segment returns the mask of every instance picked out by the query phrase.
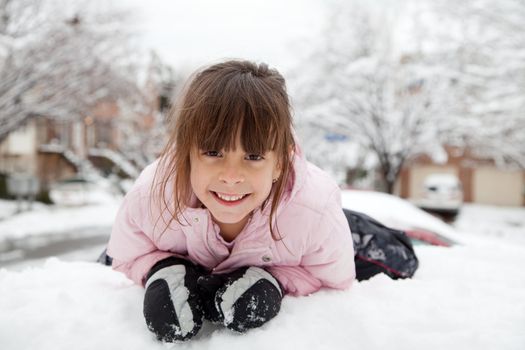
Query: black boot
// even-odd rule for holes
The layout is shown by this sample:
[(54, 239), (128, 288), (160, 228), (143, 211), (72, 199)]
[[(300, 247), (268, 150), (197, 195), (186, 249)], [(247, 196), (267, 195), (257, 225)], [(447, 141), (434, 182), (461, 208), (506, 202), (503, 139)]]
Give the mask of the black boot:
[(196, 335), (202, 326), (203, 312), (202, 303), (197, 286), (197, 279), (203, 272), (200, 268), (188, 261), (173, 256), (157, 263), (148, 274), (147, 278), (143, 312), (148, 327), (162, 342), (185, 341)]
[(244, 332), (250, 329), (260, 327), (278, 314), (283, 294), (281, 287), (275, 278), (262, 268), (253, 267), (239, 269), (229, 274), (213, 275), (201, 277), (198, 282), (202, 291), (201, 295), (207, 295), (205, 303), (206, 307), (205, 316), (213, 322), (220, 322), (230, 329), (239, 332)]

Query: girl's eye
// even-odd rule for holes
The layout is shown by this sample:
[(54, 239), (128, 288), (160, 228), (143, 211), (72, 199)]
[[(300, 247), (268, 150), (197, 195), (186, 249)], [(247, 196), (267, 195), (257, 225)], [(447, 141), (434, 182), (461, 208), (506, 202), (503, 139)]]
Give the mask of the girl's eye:
[(246, 155), (245, 159), (252, 161), (257, 161), (265, 159), (260, 155), (258, 154), (249, 154), (247, 155)]
[(221, 155), (222, 154), (218, 151), (203, 151), (203, 155), (210, 157), (220, 157)]

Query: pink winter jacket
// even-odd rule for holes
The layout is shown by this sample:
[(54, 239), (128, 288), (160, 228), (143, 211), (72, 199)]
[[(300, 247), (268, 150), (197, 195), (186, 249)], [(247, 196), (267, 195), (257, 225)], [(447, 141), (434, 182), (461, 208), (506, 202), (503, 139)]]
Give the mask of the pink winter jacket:
[(158, 160), (145, 168), (125, 198), (116, 217), (108, 247), (108, 255), (113, 258), (113, 268), (124, 273), (138, 284), (144, 284), (146, 275), (155, 263), (172, 255), (184, 257), (217, 273), (227, 272), (243, 266), (257, 266), (264, 267), (277, 278), (287, 293), (295, 295), (307, 295), (323, 287), (344, 289), (350, 286), (355, 276), (353, 243), (348, 223), (341, 209), (340, 191), (336, 183), (324, 172), (304, 159), (298, 150), (294, 157), (294, 170), (278, 208), (276, 216), (278, 231), (283, 239), (278, 241), (273, 240), (269, 230), (269, 204), (263, 211), (256, 210), (245, 227), (233, 242), (227, 242), (219, 235), (219, 226), (212, 221), (209, 211), (196, 205), (185, 209), (183, 226), (174, 219), (165, 230), (170, 218), (166, 211), (159, 220), (160, 210), (151, 205), (150, 196), (152, 183)]

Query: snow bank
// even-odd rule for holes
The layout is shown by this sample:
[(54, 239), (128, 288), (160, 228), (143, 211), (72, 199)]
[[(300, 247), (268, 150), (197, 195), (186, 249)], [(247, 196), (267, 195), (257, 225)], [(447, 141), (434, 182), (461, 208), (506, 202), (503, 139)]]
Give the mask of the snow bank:
[(473, 204), (469, 204), (463, 206), (458, 217), (454, 223), (454, 227), (461, 231), (473, 232), (487, 236), (501, 239), (518, 244), (525, 244), (525, 208), (521, 207), (502, 207), (486, 205)]
[[(121, 274), (99, 264), (83, 262), (67, 262), (53, 258), (44, 263), (31, 261), (6, 269), (0, 269), (0, 347), (7, 350), (136, 349), (211, 349), (218, 350), (251, 349), (382, 349), (394, 350), (429, 349), (525, 349), (525, 273), (523, 267), (525, 252), (525, 210), (521, 208), (499, 208), (483, 206), (465, 206), (454, 228), (423, 212), (406, 201), (385, 194), (362, 191), (343, 191), (343, 203), (345, 207), (364, 212), (389, 225), (404, 228), (418, 226), (461, 241), (462, 245), (446, 248), (419, 245), (415, 247), (421, 265), (412, 280), (393, 281), (382, 275), (365, 282), (357, 283), (348, 291), (322, 291), (308, 297), (284, 299), (281, 313), (266, 326), (243, 335), (234, 334), (227, 330), (206, 324), (198, 338), (188, 343), (169, 345), (158, 343), (144, 325), (142, 313), (143, 289), (135, 285)], [(62, 209), (40, 206), (32, 212), (17, 215), (0, 222), (0, 236), (22, 237), (62, 229), (71, 231), (91, 225), (111, 225), (119, 203), (100, 206)], [(60, 259), (95, 259), (102, 247), (95, 247), (71, 258), (65, 255)], [(0, 202), (0, 208), (12, 208), (11, 203)]]
[[(76, 229), (91, 227), (111, 227), (119, 207), (120, 203), (119, 198), (108, 202), (98, 204), (78, 207), (64, 207), (35, 203), (34, 210), (25, 212), (12, 216), (5, 216), (3, 221), (0, 221), (0, 244), (3, 240), (12, 239), (19, 239), (42, 234), (47, 234), (54, 232), (72, 231)], [(0, 201), (0, 209), (13, 214), (16, 207), (16, 203), (12, 201)]]
[(0, 343), (3, 349), (31, 350), (62, 349), (213, 349), (217, 350), (252, 349), (403, 349), (523, 349), (525, 345), (525, 276), (522, 265), (525, 246), (514, 246), (492, 238), (476, 238), (467, 234), (468, 244), (451, 248), (416, 246), (421, 266), (412, 280), (393, 281), (383, 275), (377, 276), (366, 282), (357, 283), (348, 291), (322, 291), (308, 297), (285, 297), (280, 314), (266, 326), (243, 335), (234, 334), (227, 330), (206, 324), (198, 338), (188, 343), (168, 345), (158, 343), (145, 327), (141, 311), (143, 290), (118, 273), (96, 263), (66, 262), (51, 258), (40, 268), (29, 268), (19, 272), (0, 270)]

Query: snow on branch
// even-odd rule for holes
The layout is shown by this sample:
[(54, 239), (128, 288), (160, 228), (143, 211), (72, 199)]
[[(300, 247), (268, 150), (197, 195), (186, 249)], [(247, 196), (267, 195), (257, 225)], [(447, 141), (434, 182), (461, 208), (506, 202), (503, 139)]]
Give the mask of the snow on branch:
[(52, 2), (43, 1), (21, 0), (14, 1), (2, 0), (0, 4), (0, 91), (0, 140), (28, 119), (41, 114), (51, 118), (74, 119), (86, 115), (96, 103), (106, 98), (140, 100), (140, 95), (130, 73), (129, 55), (124, 52), (126, 35), (116, 30), (121, 17), (100, 16), (90, 13), (79, 11), (72, 15), (51, 6)]

